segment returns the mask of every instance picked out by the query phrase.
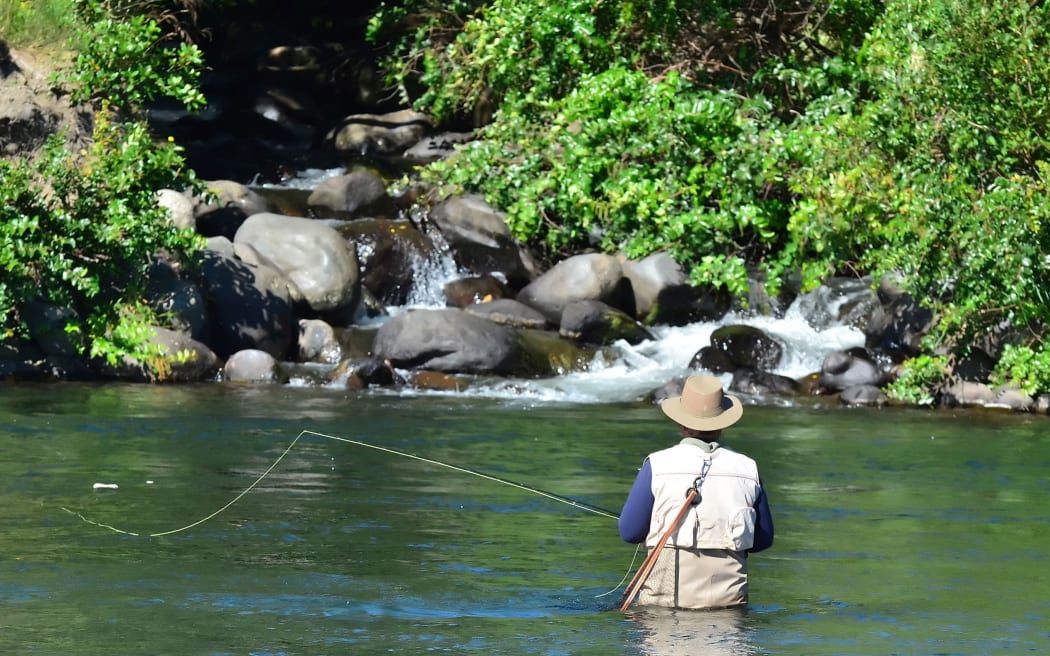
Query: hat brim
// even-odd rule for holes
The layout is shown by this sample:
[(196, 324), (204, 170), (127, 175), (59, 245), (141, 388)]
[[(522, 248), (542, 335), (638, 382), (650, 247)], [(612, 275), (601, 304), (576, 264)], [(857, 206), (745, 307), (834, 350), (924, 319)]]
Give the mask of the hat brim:
[(728, 400), (729, 404), (720, 414), (710, 417), (699, 417), (689, 412), (681, 402), (681, 396), (670, 397), (661, 402), (660, 408), (669, 418), (680, 425), (694, 430), (709, 431), (721, 430), (735, 424), (743, 415), (743, 406), (739, 399), (729, 394), (724, 394), (724, 402)]

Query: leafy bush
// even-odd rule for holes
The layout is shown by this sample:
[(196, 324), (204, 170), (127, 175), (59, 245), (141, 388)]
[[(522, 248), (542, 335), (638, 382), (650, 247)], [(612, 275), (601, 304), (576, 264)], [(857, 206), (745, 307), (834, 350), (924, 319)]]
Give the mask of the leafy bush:
[(713, 283), (741, 293), (746, 283), (745, 261), (758, 261), (778, 244), (787, 218), (786, 189), (780, 175), (798, 144), (789, 138), (762, 98), (745, 99), (728, 92), (697, 90), (673, 72), (659, 80), (650, 80), (644, 73), (616, 66), (598, 75), (585, 77), (578, 88), (563, 99), (543, 103), (541, 115), (505, 113), (482, 133), (482, 139), (422, 173), (423, 179), (453, 190), (480, 191), (495, 205), (507, 210), (509, 227), (520, 240), (540, 248), (553, 257), (592, 246), (637, 257), (663, 249), (693, 264), (692, 275), (695, 282)]
[(166, 187), (181, 188), (194, 183), (192, 172), (184, 170), (180, 149), (172, 144), (154, 144), (144, 125), (114, 123), (105, 108), (97, 117), (93, 143), (79, 155), (65, 152), (60, 134), (51, 140), (38, 161), (0, 162), (0, 338), (28, 336), (22, 309), (30, 302), (43, 301), (73, 310), (75, 317), (66, 328), (91, 356), (104, 356), (114, 363), (128, 355), (147, 362), (159, 355), (145, 345), (146, 325), (153, 319), (140, 301), (152, 255), (162, 250), (183, 258), (201, 246), (190, 231), (177, 231), (157, 202), (154, 191)]
[(1019, 345), (1006, 345), (991, 379), (996, 383), (1002, 385), (1015, 385), (1031, 396), (1039, 392), (1050, 391), (1050, 349), (1044, 348), (1033, 349), (1029, 346)]
[(799, 200), (791, 222), (810, 233), (799, 245), (805, 259), (823, 259), (828, 269), (847, 265), (876, 274), (894, 273), (909, 292), (935, 310), (940, 321), (928, 345), (960, 350), (990, 327), (1005, 323), (1014, 326), (1045, 325), (1050, 318), (1046, 289), (1050, 286), (1050, 195), (1048, 189), (1050, 70), (1042, 62), (1050, 32), (1050, 10), (1046, 6), (1000, 1), (976, 5), (958, 0), (921, 3), (892, 2), (866, 44), (862, 60), (870, 101), (853, 103), (853, 109), (818, 126), (813, 163), (793, 177), (791, 185)]
[(905, 361), (901, 366), (897, 378), (886, 387), (887, 395), (896, 400), (919, 405), (930, 405), (936, 402), (941, 389), (948, 382), (950, 375), (950, 368), (947, 356), (937, 356), (921, 355)]
[(145, 14), (133, 14), (122, 17), (113, 16), (106, 6), (91, 0), (78, 0), (82, 24), (75, 33), (76, 58), (70, 69), (59, 75), (60, 82), (71, 86), (71, 98), (74, 103), (107, 100), (114, 109), (129, 112), (140, 111), (147, 102), (167, 96), (179, 100), (190, 110), (202, 108), (207, 102), (199, 88), (200, 74), (203, 68), (203, 55), (196, 45), (175, 38), (163, 30), (155, 18)]
[[(727, 0), (697, 2), (616, 0), (573, 0), (557, 3), (534, 0), (457, 0), (448, 4), (431, 0), (414, 0), (382, 6), (369, 25), (368, 38), (375, 44), (388, 37), (393, 42), (384, 59), (391, 81), (400, 86), (404, 99), (440, 118), (470, 113), (487, 104), (494, 108), (516, 105), (517, 111), (532, 111), (531, 104), (561, 98), (574, 90), (582, 78), (598, 75), (609, 68), (624, 65), (657, 77), (674, 70), (688, 79), (714, 87), (746, 86), (753, 74), (768, 63), (785, 57), (801, 63), (825, 58), (837, 49), (851, 50), (877, 14), (881, 3), (868, 0), (811, 3)], [(822, 25), (838, 31), (830, 34)], [(420, 86), (419, 95), (409, 92)]]

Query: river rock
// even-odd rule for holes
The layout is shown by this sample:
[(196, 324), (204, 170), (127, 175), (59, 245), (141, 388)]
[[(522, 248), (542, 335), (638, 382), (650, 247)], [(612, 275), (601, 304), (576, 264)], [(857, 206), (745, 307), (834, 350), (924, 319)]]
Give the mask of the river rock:
[(95, 366), (104, 376), (139, 382), (191, 383), (212, 379), (219, 368), (219, 359), (212, 349), (202, 342), (192, 338), (184, 332), (172, 330), (158, 326), (151, 326), (152, 335), (148, 339), (148, 344), (159, 348), (162, 355), (160, 361), (142, 362), (126, 356), (120, 364), (113, 366), (104, 361), (95, 362)]
[(584, 300), (570, 303), (563, 309), (559, 329), (561, 336), (580, 342), (601, 345), (608, 345), (621, 340), (633, 345), (653, 339), (653, 335), (642, 324), (626, 313), (598, 300)]
[(197, 341), (207, 341), (210, 334), (210, 325), (206, 301), (200, 287), (193, 281), (181, 278), (169, 263), (157, 260), (150, 268), (149, 279), (145, 292), (146, 301), (162, 320), (164, 327), (183, 333)]
[(829, 279), (815, 289), (801, 294), (795, 299), (794, 304), (803, 318), (814, 328), (823, 329), (836, 325), (845, 325), (860, 327), (867, 324), (871, 316), (879, 306), (879, 300), (873, 289), (870, 277), (856, 278), (837, 277)]
[(877, 293), (881, 303), (874, 311), (870, 320), (864, 327), (867, 348), (886, 354), (897, 362), (918, 355), (921, 351), (920, 342), (931, 324), (934, 314), (929, 310), (920, 306), (913, 298), (888, 279), (884, 279), (880, 284)]
[(650, 325), (685, 325), (699, 321), (715, 321), (721, 319), (730, 307), (731, 299), (728, 294), (711, 289), (695, 287), (690, 284), (680, 265), (666, 252), (658, 252), (639, 260), (629, 260), (621, 256), (624, 274), (631, 282), (637, 317), (644, 323)]
[(369, 387), (387, 387), (404, 383), (403, 379), (398, 375), (389, 362), (373, 357), (362, 357), (343, 360), (332, 373), (332, 383), (341, 383), (348, 389), (365, 389)]
[(200, 271), (200, 285), (208, 301), (209, 314), (214, 320), (211, 347), (223, 358), (243, 349), (260, 349), (279, 359), (285, 358), (293, 341), (295, 327), (287, 280), (277, 271), (267, 266), (255, 266), (206, 250)]
[(633, 294), (630, 281), (623, 274), (622, 266), (616, 257), (602, 254), (583, 254), (570, 257), (560, 262), (518, 292), (516, 299), (540, 311), (554, 324), (560, 325), (562, 312), (571, 302), (591, 300), (600, 301), (631, 315), (635, 316)]
[(248, 218), (237, 232), (233, 241), (236, 249), (245, 244), (254, 250), (262, 260), (256, 263), (272, 265), (294, 284), (289, 288), (293, 302), (306, 305), (311, 311), (343, 318), (353, 316), (361, 297), (357, 256), (335, 229), (314, 220), (268, 213), (258, 213)]
[(1034, 407), (1035, 403), (1034, 399), (1024, 391), (1015, 387), (1007, 386), (1002, 386), (996, 392), (995, 397), (988, 407), (999, 407), (1008, 409), (1014, 411), (1029, 411)]
[(325, 364), (335, 364), (339, 362), (342, 356), (342, 349), (332, 326), (323, 320), (315, 319), (299, 319), (298, 360), (302, 362), (313, 362)]
[(947, 386), (943, 391), (941, 397), (941, 403), (947, 407), (983, 406), (993, 404), (996, 398), (995, 392), (986, 384), (972, 381), (961, 380)]
[(81, 351), (65, 328), (71, 322), (78, 320), (77, 312), (71, 308), (48, 302), (31, 301), (20, 305), (21, 316), (28, 329), (31, 340), (48, 356), (78, 357)]
[(442, 159), (453, 153), (456, 147), (474, 139), (474, 134), (470, 132), (444, 132), (425, 137), (403, 153), (404, 159), (415, 164), (425, 164)]
[(223, 369), (223, 380), (232, 383), (275, 383), (286, 382), (276, 359), (267, 352), (255, 349), (245, 349), (235, 353), (228, 358)]
[(83, 356), (59, 356), (47, 355), (35, 344), (29, 341), (8, 339), (0, 343), (0, 381), (31, 381), (36, 382), (59, 381), (82, 381), (98, 379), (98, 373), (87, 365)]
[(792, 378), (768, 372), (741, 368), (734, 371), (732, 380), (729, 387), (733, 390), (747, 395), (793, 395), (799, 392), (800, 384)]
[(772, 371), (779, 365), (783, 352), (783, 345), (760, 329), (752, 326), (735, 324), (720, 327), (711, 334), (711, 347), (724, 352), (736, 367), (758, 371)]
[(843, 404), (853, 406), (871, 406), (880, 407), (888, 404), (889, 400), (879, 387), (872, 385), (863, 384), (846, 388), (839, 395), (840, 400)]
[(446, 304), (450, 307), (462, 307), (509, 298), (512, 294), (504, 283), (494, 275), (483, 275), (481, 276), (472, 276), (451, 281), (443, 285), (443, 292), (446, 300)]
[(705, 370), (713, 374), (728, 373), (733, 373), (738, 367), (737, 365), (727, 353), (719, 348), (712, 346), (705, 346), (694, 355), (689, 364), (689, 369), (694, 369)]
[(456, 309), (444, 309), (411, 311), (392, 317), (381, 326), (375, 337), (374, 350), (376, 357), (389, 360), (395, 367), (409, 369), (429, 369), (443, 372), (511, 374), (522, 371), (521, 350), (517, 333), (512, 329)]
[(160, 189), (156, 194), (158, 205), (167, 211), (169, 222), (179, 230), (196, 229), (194, 202), (188, 194), (170, 189)]
[(838, 392), (857, 386), (869, 386), (880, 387), (889, 381), (889, 375), (876, 364), (869, 359), (858, 354), (844, 351), (833, 351), (824, 357), (819, 375), (818, 383), (825, 391)]
[(519, 289), (537, 276), (537, 265), (512, 235), (506, 223), (505, 213), (495, 209), (477, 195), (465, 195), (451, 198), (434, 206), (429, 215), (429, 219), (438, 229), (448, 244), (458, 265), (476, 275), (492, 274), (503, 277), (512, 288)]
[(594, 347), (564, 339), (556, 332), (547, 330), (521, 329), (519, 335), (525, 366), (524, 374), (541, 377), (558, 376), (580, 371), (586, 371), (589, 367), (602, 352)]
[(406, 109), (384, 114), (355, 114), (347, 116), (332, 133), (333, 146), (339, 153), (357, 156), (381, 154), (400, 154), (416, 143), (434, 127), (430, 117), (413, 110)]
[(197, 232), (206, 237), (223, 236), (233, 241), (236, 233), (248, 216), (270, 210), (269, 206), (265, 198), (243, 184), (230, 180), (215, 180), (207, 183), (207, 190), (212, 196), (195, 199), (195, 223)]
[(327, 178), (318, 183), (307, 198), (307, 205), (311, 216), (348, 219), (366, 216), (373, 217), (392, 217), (396, 211), (393, 200), (387, 192), (386, 183), (374, 173), (364, 170)]
[(512, 299), (496, 299), (496, 300), (472, 304), (463, 308), (467, 313), (484, 318), (502, 325), (525, 328), (542, 329), (547, 326), (546, 318), (536, 310), (524, 304)]
[(399, 306), (405, 304), (417, 285), (425, 285), (435, 273), (442, 272), (439, 257), (430, 238), (424, 234), (408, 221), (381, 219), (360, 219), (333, 224), (334, 229), (354, 248), (359, 265), (362, 285), (370, 291), (382, 306)]

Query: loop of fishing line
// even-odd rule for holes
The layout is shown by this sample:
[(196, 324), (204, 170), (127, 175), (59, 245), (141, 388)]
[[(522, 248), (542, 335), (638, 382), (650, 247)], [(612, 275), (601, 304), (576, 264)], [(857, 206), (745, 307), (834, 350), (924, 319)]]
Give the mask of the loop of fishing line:
[[(353, 439), (307, 430), (303, 430), (294, 438), (272, 464), (248, 486), (227, 503), (212, 513), (187, 525), (171, 530), (146, 534), (145, 537), (162, 537), (188, 530), (208, 521), (227, 510), (262, 482), (282, 461), (304, 435), (310, 435), (376, 450), (464, 473), (533, 493), (544, 497), (582, 510), (613, 519), (619, 519), (619, 514), (574, 499), (471, 469), (397, 450)], [(124, 535), (141, 537), (142, 534), (92, 520), (78, 512), (62, 507), (63, 511), (76, 516), (85, 522)], [(634, 567), (641, 545), (636, 548), (630, 565), (619, 583), (613, 589), (601, 594), (595, 595), (597, 599), (617, 591), (624, 584)]]
[[(167, 531), (145, 534), (146, 537), (160, 537), (174, 534), (193, 528), (210, 520), (227, 510), (262, 482), (280, 463), (304, 435), (310, 435), (372, 449), (434, 465), (471, 475), (533, 493), (558, 502), (592, 513), (614, 519), (619, 519), (619, 514), (573, 499), (537, 488), (498, 477), (493, 475), (444, 462), (353, 439), (307, 430), (303, 430), (294, 438), (272, 464), (248, 486), (227, 503), (212, 513), (187, 525)], [(65, 512), (76, 516), (85, 522), (120, 534), (141, 537), (142, 534), (94, 521), (75, 511), (62, 507)]]

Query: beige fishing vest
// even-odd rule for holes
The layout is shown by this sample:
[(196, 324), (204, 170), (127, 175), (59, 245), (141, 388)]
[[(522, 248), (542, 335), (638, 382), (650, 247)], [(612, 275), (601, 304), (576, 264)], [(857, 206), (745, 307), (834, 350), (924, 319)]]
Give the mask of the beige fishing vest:
[(652, 474), (652, 490), (655, 498), (650, 528), (646, 541), (646, 546), (653, 549), (667, 531), (685, 502), (687, 492), (703, 470), (705, 461), (710, 463), (700, 490), (701, 502), (691, 508), (667, 544), (688, 549), (723, 549), (740, 552), (753, 547), (756, 516), (754, 507), (760, 487), (757, 465), (752, 459), (721, 446), (710, 454), (696, 446), (684, 443), (650, 454), (649, 458)]

